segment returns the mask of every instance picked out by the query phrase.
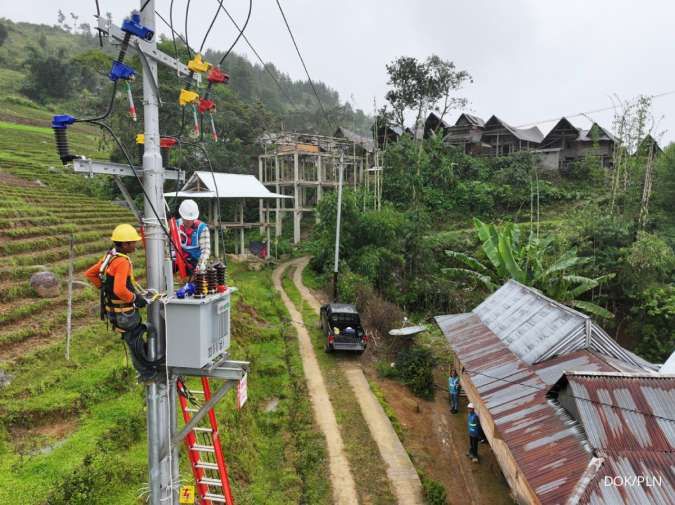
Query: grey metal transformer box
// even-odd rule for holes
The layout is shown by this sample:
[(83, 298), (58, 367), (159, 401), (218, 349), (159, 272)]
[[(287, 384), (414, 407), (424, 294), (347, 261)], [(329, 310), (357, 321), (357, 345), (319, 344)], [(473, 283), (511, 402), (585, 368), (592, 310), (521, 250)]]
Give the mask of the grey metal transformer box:
[(165, 304), (166, 342), (166, 357), (167, 365), (171, 367), (180, 367), (201, 368), (210, 364), (224, 352), (228, 350), (230, 345), (230, 289), (224, 293), (208, 295), (204, 298), (188, 298), (180, 299), (174, 296), (170, 297)]

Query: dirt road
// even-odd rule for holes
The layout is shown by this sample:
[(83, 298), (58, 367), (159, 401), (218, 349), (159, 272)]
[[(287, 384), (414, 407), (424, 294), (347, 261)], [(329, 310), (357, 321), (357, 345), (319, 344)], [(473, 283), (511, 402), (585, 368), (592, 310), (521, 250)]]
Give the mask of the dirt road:
[[(387, 475), (399, 505), (423, 505), (422, 489), (420, 480), (407, 452), (401, 443), (389, 419), (371, 389), (361, 367), (357, 364), (352, 362), (345, 362), (341, 365), (353, 391), (372, 436), (378, 447), (380, 453), (387, 466)], [(294, 283), (305, 301), (318, 313), (320, 308), (320, 303), (304, 285), (302, 279), (302, 273), (308, 262), (307, 257), (291, 262), (296, 268), (293, 278)]]
[(353, 505), (358, 503), (356, 488), (349, 464), (344, 451), (344, 446), (337, 423), (335, 415), (307, 330), (301, 322), (303, 318), (283, 289), (281, 280), (285, 271), (292, 263), (288, 262), (280, 265), (273, 273), (273, 283), (290, 315), (292, 323), (298, 335), (300, 353), (315, 418), (326, 439), (329, 459), (329, 467), (334, 501), (335, 505)]

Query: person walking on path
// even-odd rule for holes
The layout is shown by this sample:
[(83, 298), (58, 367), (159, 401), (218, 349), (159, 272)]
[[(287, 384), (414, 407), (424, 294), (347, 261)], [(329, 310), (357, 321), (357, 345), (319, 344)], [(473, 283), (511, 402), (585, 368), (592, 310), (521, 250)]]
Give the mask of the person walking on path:
[(468, 430), (470, 445), (468, 455), (474, 463), (478, 463), (478, 445), (481, 439), (482, 433), (479, 416), (475, 412), (473, 403), (469, 403), (467, 407), (469, 412), (468, 417)]
[(459, 411), (459, 407), (460, 380), (457, 374), (456, 370), (453, 369), (450, 376), (448, 380), (449, 396), (450, 394), (451, 413), (455, 414)]

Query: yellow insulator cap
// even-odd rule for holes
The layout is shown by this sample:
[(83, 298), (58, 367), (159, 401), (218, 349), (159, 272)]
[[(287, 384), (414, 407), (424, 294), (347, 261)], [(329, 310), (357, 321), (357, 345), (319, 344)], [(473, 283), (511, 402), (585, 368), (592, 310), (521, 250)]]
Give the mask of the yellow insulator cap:
[(136, 135), (135, 140), (137, 144), (144, 144), (144, 134), (142, 133), (140, 133)]
[(179, 105), (182, 106), (193, 103), (197, 102), (199, 98), (199, 94), (193, 91), (185, 90), (187, 89), (182, 89), (180, 93), (179, 100)]
[(204, 73), (209, 71), (212, 65), (207, 62), (203, 62), (201, 54), (197, 53), (194, 58), (189, 61), (187, 65), (188, 69), (194, 72), (199, 73)]

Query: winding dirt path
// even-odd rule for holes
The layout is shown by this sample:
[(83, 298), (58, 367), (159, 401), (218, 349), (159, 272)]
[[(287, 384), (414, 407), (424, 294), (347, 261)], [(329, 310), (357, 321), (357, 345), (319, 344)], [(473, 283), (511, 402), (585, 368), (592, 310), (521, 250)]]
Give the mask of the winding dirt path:
[[(407, 452), (400, 441), (390, 421), (381, 405), (373, 393), (365, 376), (360, 366), (353, 362), (344, 362), (341, 366), (353, 390), (374, 441), (377, 445), (383, 460), (387, 464), (386, 472), (399, 505), (423, 505), (421, 482)], [(302, 273), (310, 258), (304, 257), (288, 263), (297, 267), (293, 276), (294, 283), (304, 299), (317, 314), (320, 309), (320, 303), (304, 285), (302, 278)]]
[(283, 275), (286, 269), (295, 262), (287, 262), (278, 266), (273, 273), (273, 281), (275, 288), (279, 293), (291, 317), (292, 324), (297, 333), (301, 358), (315, 418), (326, 439), (329, 461), (329, 467), (334, 501), (335, 505), (354, 505), (359, 503), (354, 480), (344, 450), (344, 446), (333, 408), (331, 404), (323, 377), (307, 330), (301, 322), (302, 316), (283, 289), (282, 284)]

